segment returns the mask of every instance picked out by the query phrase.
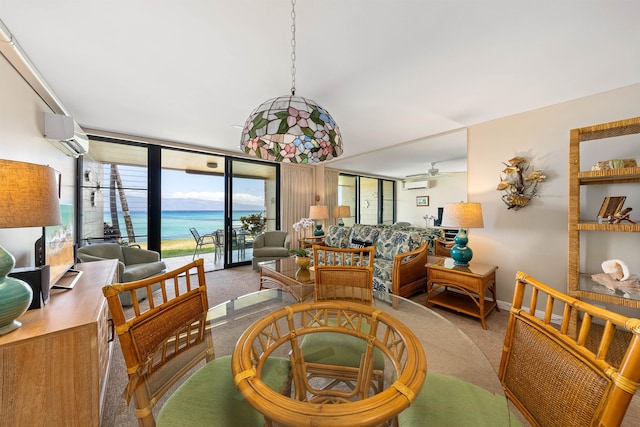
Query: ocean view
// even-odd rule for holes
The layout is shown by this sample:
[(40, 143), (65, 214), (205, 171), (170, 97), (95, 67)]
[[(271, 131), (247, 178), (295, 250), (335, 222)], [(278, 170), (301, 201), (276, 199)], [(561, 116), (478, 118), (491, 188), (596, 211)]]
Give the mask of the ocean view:
[[(207, 211), (199, 210), (173, 211), (162, 211), (161, 226), (161, 240), (171, 240), (187, 238), (192, 238), (189, 228), (196, 228), (200, 234), (211, 233), (224, 227), (224, 211), (220, 210)], [(131, 217), (137, 242), (146, 242), (147, 226), (147, 212), (131, 212)], [(233, 212), (233, 228), (241, 227), (240, 217), (263, 212), (255, 210), (239, 210)], [(121, 213), (119, 213), (119, 226), (123, 236), (126, 235), (126, 230), (124, 220)], [(104, 222), (112, 226), (110, 213), (104, 212)]]

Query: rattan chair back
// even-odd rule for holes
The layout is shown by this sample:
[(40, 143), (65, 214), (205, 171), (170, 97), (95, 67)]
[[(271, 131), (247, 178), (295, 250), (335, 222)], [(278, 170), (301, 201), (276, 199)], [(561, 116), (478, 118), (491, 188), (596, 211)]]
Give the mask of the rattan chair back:
[[(126, 392), (127, 401), (133, 397), (140, 426), (155, 426), (152, 410), (157, 400), (189, 370), (204, 359), (208, 361), (214, 358), (213, 340), (205, 327), (208, 307), (206, 284), (202, 259), (198, 259), (180, 268), (155, 277), (123, 284), (115, 284), (103, 287), (103, 293), (106, 297), (115, 328), (121, 347), (129, 378), (129, 386)], [(125, 311), (120, 300), (120, 295), (130, 293), (134, 305)], [(152, 292), (152, 286), (160, 283), (160, 290)], [(162, 369), (162, 376), (153, 374)]]
[(450, 252), (451, 248), (455, 245), (455, 241), (447, 241), (436, 238), (434, 241), (434, 254), (437, 256), (441, 256), (450, 257)]
[[(629, 318), (578, 300), (549, 287), (519, 271), (516, 276), (516, 287), (504, 344), (499, 373), (506, 395), (534, 426), (620, 426), (630, 401), (637, 389), (640, 378), (640, 319)], [(531, 297), (525, 303), (525, 293)]]
[(349, 300), (366, 304), (371, 304), (373, 296), (372, 279), (373, 281), (373, 266), (366, 267), (342, 265), (338, 266), (315, 265), (315, 297), (316, 301), (327, 300)]
[[(426, 376), (426, 358), (421, 344), (413, 332), (405, 325), (389, 314), (373, 307), (341, 301), (323, 301), (302, 303), (286, 307), (265, 316), (256, 322), (243, 333), (237, 342), (232, 359), (232, 367), (235, 383), (249, 403), (263, 413), (268, 420), (275, 421), (277, 425), (324, 425), (352, 427), (382, 425), (411, 404), (421, 389)], [(363, 396), (358, 393), (340, 390), (317, 389), (308, 381), (306, 356), (299, 343), (304, 338), (323, 333), (345, 334), (362, 341), (365, 345), (362, 356), (361, 374), (356, 389), (367, 389), (373, 366), (373, 355), (375, 351), (382, 352), (390, 367), (389, 380), (386, 388), (370, 396)], [(281, 353), (290, 355), (294, 387), (293, 399), (263, 385), (260, 377), (263, 366), (268, 358)]]
[(342, 266), (347, 265), (351, 266), (374, 267), (374, 262), (375, 246), (370, 246), (358, 248), (338, 248), (320, 245), (313, 245), (314, 261), (314, 265), (337, 266)]

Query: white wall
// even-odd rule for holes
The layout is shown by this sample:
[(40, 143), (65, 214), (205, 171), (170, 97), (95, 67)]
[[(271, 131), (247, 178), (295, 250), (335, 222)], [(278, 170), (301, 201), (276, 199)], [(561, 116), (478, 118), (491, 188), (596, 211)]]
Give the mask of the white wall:
[[(442, 207), (447, 203), (455, 203), (463, 201), (467, 201), (467, 174), (457, 174), (430, 181), (430, 187), (427, 189), (411, 190), (404, 190), (401, 182), (396, 183), (397, 208), (396, 217), (396, 222), (410, 222), (413, 226), (426, 227), (426, 222), (423, 216), (428, 215), (436, 217), (438, 213), (437, 208)], [(421, 196), (429, 196), (429, 206), (416, 206), (416, 197)]]
[[(482, 203), (485, 228), (472, 230), (469, 234), (469, 246), (474, 250), (474, 261), (498, 265), (497, 277), (498, 299), (511, 302), (516, 271), (520, 270), (558, 290), (566, 292), (568, 249), (568, 164), (569, 134), (571, 129), (640, 116), (640, 83), (628, 87), (525, 113), (469, 127), (468, 140), (469, 201)], [(542, 169), (549, 179), (540, 186), (540, 197), (518, 212), (506, 209), (496, 188), (503, 163), (516, 155), (521, 155), (531, 160), (537, 169)], [(612, 158), (605, 141), (599, 148), (600, 161)], [(633, 206), (632, 219), (639, 220), (640, 206)], [(636, 135), (636, 157), (640, 150), (640, 135)], [(627, 192), (638, 191), (638, 185), (624, 187)], [(640, 273), (640, 264), (633, 272)]]
[[(17, 73), (1, 54), (0, 57), (0, 115), (0, 158), (48, 165), (54, 168), (62, 174), (62, 203), (73, 204), (74, 200), (75, 164), (74, 159), (66, 156), (43, 137), (44, 116), (42, 112), (51, 111), (45, 103), (35, 94), (31, 88)], [(0, 229), (0, 245), (13, 254), (16, 259), (16, 267), (33, 266), (35, 261), (34, 248), (34, 243), (42, 234), (42, 228), (25, 228), (21, 229)]]

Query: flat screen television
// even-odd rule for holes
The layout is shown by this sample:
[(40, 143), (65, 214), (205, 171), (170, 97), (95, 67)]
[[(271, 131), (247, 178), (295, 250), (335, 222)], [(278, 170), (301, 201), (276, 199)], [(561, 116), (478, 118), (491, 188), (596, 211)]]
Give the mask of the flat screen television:
[(48, 264), (50, 268), (50, 281), (49, 286), (70, 287), (69, 283), (76, 284), (73, 280), (69, 281), (65, 280), (63, 284), (62, 278), (69, 272), (75, 275), (75, 271), (71, 269), (75, 266), (74, 218), (73, 215), (73, 205), (60, 204), (62, 223), (61, 225), (43, 227), (42, 250), (40, 254), (36, 253), (36, 257), (44, 264)]

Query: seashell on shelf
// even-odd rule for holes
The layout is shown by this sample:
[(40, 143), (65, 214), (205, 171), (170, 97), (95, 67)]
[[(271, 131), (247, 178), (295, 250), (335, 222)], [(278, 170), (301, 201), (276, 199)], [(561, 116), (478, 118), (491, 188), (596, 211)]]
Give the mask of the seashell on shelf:
[(628, 279), (630, 275), (628, 267), (623, 261), (616, 259), (610, 259), (612, 260), (607, 260), (602, 263), (602, 269), (605, 273), (612, 274), (615, 279), (620, 281)]

